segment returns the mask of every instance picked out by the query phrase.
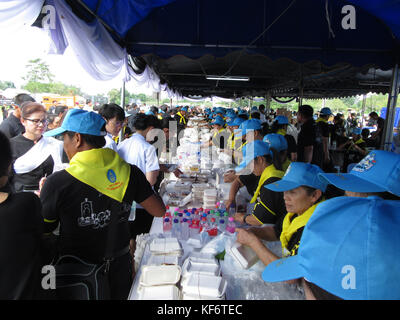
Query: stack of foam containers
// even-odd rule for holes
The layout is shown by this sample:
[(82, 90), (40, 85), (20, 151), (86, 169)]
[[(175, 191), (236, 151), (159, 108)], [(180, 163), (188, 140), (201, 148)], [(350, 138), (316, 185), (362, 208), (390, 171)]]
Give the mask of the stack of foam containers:
[(227, 286), (227, 283), (221, 275), (221, 270), (217, 261), (212, 254), (196, 253), (192, 253), (185, 261), (182, 268), (182, 278), (181, 282), (182, 298), (185, 300), (224, 300)]
[(217, 196), (218, 194), (217, 189), (206, 189), (204, 190), (203, 201), (203, 208), (210, 209), (215, 208), (215, 205), (217, 201)]
[(141, 276), (139, 282), (139, 286), (138, 291), (140, 300), (181, 300), (181, 293), (177, 285), (180, 279), (181, 275), (181, 268), (176, 265), (163, 265), (159, 266), (143, 266)]

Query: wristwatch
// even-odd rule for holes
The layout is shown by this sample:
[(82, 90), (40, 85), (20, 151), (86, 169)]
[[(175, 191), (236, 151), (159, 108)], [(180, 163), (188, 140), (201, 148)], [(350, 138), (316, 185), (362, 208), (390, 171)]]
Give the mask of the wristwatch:
[(247, 214), (243, 216), (243, 223), (246, 224), (247, 224), (246, 219), (249, 215)]

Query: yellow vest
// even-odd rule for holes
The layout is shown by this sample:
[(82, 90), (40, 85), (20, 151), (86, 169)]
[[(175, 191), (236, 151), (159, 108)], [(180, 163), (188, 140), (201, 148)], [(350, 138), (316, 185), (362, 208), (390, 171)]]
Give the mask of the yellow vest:
[(251, 199), (250, 203), (254, 203), (256, 201), (261, 189), (261, 188), (265, 182), (267, 180), (272, 177), (282, 178), (284, 176), (284, 172), (280, 170), (277, 170), (272, 164), (267, 167), (266, 167), (261, 175), (257, 188), (254, 194), (252, 199)]
[(117, 201), (122, 202), (130, 179), (131, 166), (127, 163), (114, 151), (108, 148), (101, 148), (99, 149), (93, 149), (76, 153), (70, 161), (70, 165), (66, 170), (67, 172), (80, 181), (92, 187), (102, 193)]
[(302, 214), (298, 216), (292, 220), (291, 219), (295, 213), (287, 213), (283, 221), (282, 230), (280, 237), (282, 248), (282, 255), (285, 256), (294, 255), (295, 251), (297, 247), (290, 252), (287, 248), (288, 244), (290, 241), (292, 236), (301, 228), (305, 226), (317, 207), (323, 201), (320, 201), (309, 208)]
[(182, 124), (180, 123), (184, 122), (182, 123), (186, 125), (186, 120), (184, 116), (179, 112), (175, 113), (180, 117), (179, 123)]

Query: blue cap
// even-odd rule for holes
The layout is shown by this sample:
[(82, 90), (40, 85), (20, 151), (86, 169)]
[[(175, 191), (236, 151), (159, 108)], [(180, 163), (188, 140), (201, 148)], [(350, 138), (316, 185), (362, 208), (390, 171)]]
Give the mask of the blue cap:
[(248, 117), (248, 113), (244, 110), (240, 110), (238, 114), (239, 115), (247, 115)]
[(316, 165), (300, 162), (292, 162), (289, 166), (285, 174), (282, 179), (273, 183), (266, 185), (265, 187), (273, 191), (279, 192), (288, 191), (297, 188), (301, 186), (308, 186), (317, 189), (321, 189), (324, 193), (328, 184), (326, 181), (322, 181), (318, 178), (318, 174), (323, 172), (321, 168)]
[(219, 107), (217, 109), (216, 107), (215, 113), (216, 113), (219, 114), (217, 113), (225, 114), (225, 110), (223, 108)]
[(270, 155), (272, 156), (270, 149), (268, 144), (260, 140), (256, 140), (248, 143), (243, 147), (242, 151), (243, 155), (243, 161), (235, 169), (236, 172), (239, 172), (246, 168), (250, 163), (254, 159), (259, 156)]
[(390, 192), (400, 197), (400, 155), (391, 152), (380, 150), (373, 150), (348, 173), (323, 173), (319, 174), (319, 178), (343, 190), (362, 193), (375, 192)]
[(227, 123), (228, 126), (240, 126), (245, 120), (241, 118), (237, 117), (234, 119), (233, 120), (233, 121)]
[(67, 113), (60, 127), (46, 132), (45, 131), (44, 136), (54, 136), (59, 135), (67, 131), (97, 136), (104, 136), (107, 134), (106, 131), (101, 131), (106, 122), (100, 115), (96, 113), (91, 111), (87, 111), (80, 109), (70, 109)]
[(331, 109), (329, 107), (325, 107), (320, 110), (320, 115), (331, 115), (332, 113)]
[(211, 123), (211, 125), (215, 125), (215, 124), (223, 126), (225, 123), (225, 122), (221, 116), (216, 116), (214, 120), (215, 121)]
[(251, 120), (246, 120), (239, 126), (239, 130), (241, 130), (237, 132), (237, 136), (240, 137), (246, 135), (246, 134), (255, 130), (260, 130), (261, 128), (261, 121), (258, 119), (249, 119)]
[(182, 106), (181, 111), (183, 111), (187, 112), (188, 111), (188, 107), (183, 107)]
[(362, 129), (357, 127), (352, 129), (352, 133), (356, 135), (360, 135), (362, 131)]
[(278, 115), (275, 119), (275, 123), (276, 122), (279, 124), (289, 124), (288, 118), (286, 116), (282, 115)]
[(289, 149), (288, 148), (288, 146), (286, 138), (282, 135), (280, 134), (272, 133), (265, 136), (264, 135), (263, 141), (268, 143), (270, 146), (270, 148), (272, 148), (278, 151), (278, 152)]
[(145, 115), (153, 115), (154, 117), (154, 113), (152, 111), (148, 110), (149, 111), (145, 112)]
[(400, 261), (400, 255), (396, 254), (400, 240), (400, 201), (383, 200), (378, 197), (359, 198), (351, 197), (337, 197), (319, 204), (304, 229), (297, 255), (275, 261), (269, 264), (262, 273), (263, 281), (274, 282), (302, 278), (343, 299), (359, 300), (376, 299), (400, 299), (399, 275)]

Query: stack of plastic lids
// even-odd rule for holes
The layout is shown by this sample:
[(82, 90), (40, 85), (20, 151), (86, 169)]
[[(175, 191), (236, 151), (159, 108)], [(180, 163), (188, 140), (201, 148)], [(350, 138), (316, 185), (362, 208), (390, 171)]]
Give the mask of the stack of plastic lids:
[(203, 207), (208, 209), (210, 208), (214, 208), (217, 201), (217, 190), (215, 189), (206, 189), (205, 191), (204, 189), (203, 203)]
[(219, 264), (212, 254), (196, 253), (192, 253), (185, 261), (182, 268), (183, 272), (181, 281), (183, 300), (221, 300), (225, 299), (225, 295), (227, 283), (221, 276), (221, 270)]
[(176, 285), (179, 281), (181, 276), (181, 268), (176, 265), (166, 265), (162, 266), (143, 266), (141, 276), (140, 278), (138, 291), (140, 300), (181, 300), (181, 295), (180, 291)]
[(150, 250), (151, 254), (156, 255), (172, 255), (181, 256), (183, 251), (181, 246), (177, 238), (155, 238), (150, 244)]

